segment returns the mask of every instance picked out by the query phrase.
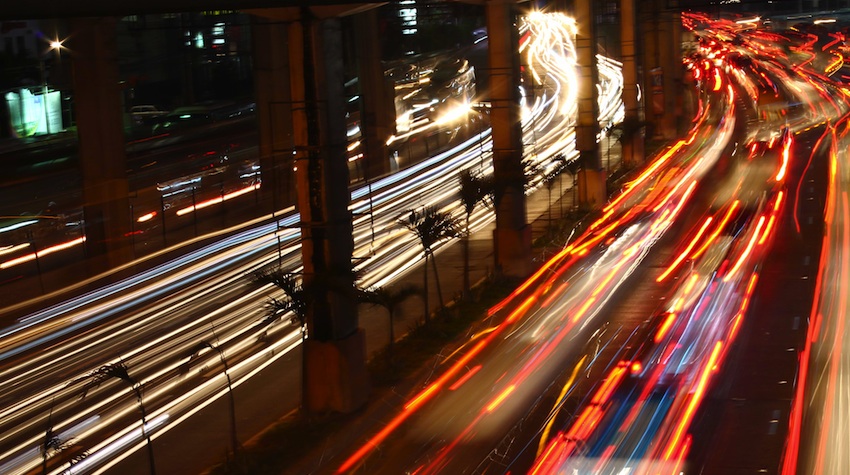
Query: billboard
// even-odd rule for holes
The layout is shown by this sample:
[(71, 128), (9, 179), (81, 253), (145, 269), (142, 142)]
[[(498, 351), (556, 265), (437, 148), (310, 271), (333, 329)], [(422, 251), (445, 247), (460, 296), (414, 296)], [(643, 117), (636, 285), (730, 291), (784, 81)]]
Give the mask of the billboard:
[(26, 137), (56, 133), (62, 131), (63, 127), (62, 121), (61, 98), (60, 92), (54, 91), (49, 92), (45, 91), (40, 94), (34, 94), (26, 88), (6, 93), (5, 97), (10, 115), (11, 125), (18, 137)]

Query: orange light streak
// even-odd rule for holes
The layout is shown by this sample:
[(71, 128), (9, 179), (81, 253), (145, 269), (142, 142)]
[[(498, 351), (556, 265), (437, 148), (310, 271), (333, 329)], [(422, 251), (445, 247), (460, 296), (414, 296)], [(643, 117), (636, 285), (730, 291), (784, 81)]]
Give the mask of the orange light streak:
[(606, 237), (607, 234), (611, 232), (619, 226), (621, 220), (616, 220), (607, 227), (602, 230), (595, 236), (572, 250), (572, 254), (580, 253), (599, 242)]
[(661, 216), (654, 220), (651, 226), (650, 225), (650, 230), (654, 232), (665, 223), (667, 222), (668, 217), (671, 213), (670, 209), (668, 208), (662, 212)]
[[(625, 259), (621, 259), (611, 270), (601, 282), (596, 286), (591, 294), (591, 299), (595, 299), (600, 293), (608, 287), (608, 285), (622, 266), (627, 262)], [(642, 241), (635, 244), (635, 245), (625, 252), (624, 251), (625, 256), (629, 256), (632, 252), (630, 252), (635, 246), (639, 246), (642, 242)]]
[(659, 210), (668, 203), (668, 202), (679, 189), (683, 183), (682, 181), (679, 181), (670, 191), (651, 211), (656, 212)]
[(467, 381), (483, 367), (479, 364), (470, 369), (465, 375), (458, 380), (451, 386), (447, 389), (453, 391), (460, 387)]
[[(827, 384), (826, 399), (822, 413), (822, 425), (819, 431), (814, 473), (824, 473), (824, 467), (830, 434), (830, 428), (834, 418), (835, 395), (837, 391), (844, 391), (841, 386), (842, 380), (838, 375), (844, 358), (833, 356), (830, 360), (829, 379), (832, 383), (832, 391)], [(839, 353), (844, 351), (844, 331), (845, 324), (844, 311), (847, 307), (847, 291), (839, 291), (838, 309), (842, 313), (836, 316), (832, 348)], [(841, 243), (841, 250), (850, 249), (850, 207), (847, 192), (842, 192), (841, 203), (843, 213)], [(837, 281), (842, 288), (846, 288), (850, 275), (850, 260), (842, 253), (839, 275)]]
[(594, 411), (597, 410), (597, 407), (588, 405), (590, 406), (586, 406), (579, 417), (568, 432), (565, 437), (568, 439), (576, 439), (579, 431), (584, 425)]
[(486, 411), (492, 413), (504, 400), (509, 395), (515, 390), (515, 385), (510, 385), (500, 394), (486, 407)]
[(724, 282), (728, 282), (736, 272), (737, 272), (751, 252), (756, 243), (756, 239), (759, 235), (760, 229), (764, 225), (765, 219), (764, 215), (760, 216), (760, 217), (755, 230), (749, 241), (747, 246), (730, 271), (725, 276), (723, 280)]
[(564, 282), (558, 286), (558, 288), (551, 292), (547, 299), (541, 303), (541, 308), (545, 308), (549, 306), (553, 300), (561, 295), (566, 287), (568, 286), (568, 282)]
[(595, 297), (590, 296), (592, 297), (588, 298), (576, 314), (575, 314), (571, 320), (572, 323), (576, 323), (584, 314), (592, 304), (595, 300)]
[[(810, 319), (813, 323), (808, 326), (804, 349), (799, 355), (799, 368), (796, 387), (789, 418), (789, 429), (782, 460), (781, 475), (795, 475), (797, 471), (802, 425), (803, 407), (806, 401), (805, 397), (806, 391), (811, 347), (814, 341), (814, 331), (817, 326), (823, 283), (823, 277), (826, 266), (826, 259), (821, 259), (819, 264)], [(825, 235), (822, 242), (821, 256), (826, 255), (828, 244), (828, 235)]]
[(682, 195), (681, 199), (674, 208), (672, 213), (668, 219), (671, 220), (679, 213), (693, 192), (697, 184), (697, 180), (691, 181), (691, 183)]
[(601, 419), (603, 414), (601, 409), (597, 406), (587, 406), (585, 410), (576, 425), (573, 426), (567, 436), (568, 439), (575, 440), (584, 440), (590, 434)]
[(611, 216), (613, 213), (613, 209), (610, 209), (601, 217), (593, 223), (591, 225), (589, 228), (591, 230), (595, 229)]
[(86, 241), (85, 235), (81, 237), (77, 238), (70, 241), (42, 249), (32, 253), (0, 263), (0, 269), (4, 269), (8, 268), (43, 257), (52, 253), (73, 247)]
[(676, 317), (676, 313), (670, 312), (662, 325), (657, 332), (655, 336), (653, 342), (657, 343), (661, 342), (664, 337), (669, 330)]
[(507, 317), (504, 324), (509, 324), (514, 322), (520, 315), (524, 314), (527, 309), (537, 300), (537, 295), (531, 295), (515, 310)]
[[(807, 174), (817, 151), (820, 147), (821, 142), (826, 138), (827, 134), (830, 134), (835, 139), (835, 128), (830, 125), (821, 135), (815, 143), (809, 156), (809, 160), (806, 166), (803, 170), (803, 177)], [(801, 195), (800, 190), (803, 185), (803, 180), (797, 180), (797, 191), (794, 195), (794, 207), (792, 208), (794, 212), (794, 225), (796, 228), (798, 234), (800, 231), (800, 218), (797, 211), (799, 209), (800, 195)], [(835, 140), (833, 140), (832, 143), (831, 151), (835, 149)], [(844, 121), (845, 124), (850, 125), (850, 122)]]
[(148, 221), (155, 217), (157, 214), (156, 210), (145, 214), (139, 217), (136, 221), (140, 223)]
[(242, 189), (208, 200), (207, 200), (177, 211), (177, 216), (181, 216), (192, 212), (201, 209), (232, 199), (250, 192), (259, 189), (261, 185), (259, 182), (255, 184)]
[[(475, 357), (507, 327), (507, 322), (504, 322), (487, 335), (486, 339), (479, 342), (460, 358), (442, 375), (430, 386), (421, 392), (410, 402), (404, 406), (404, 411), (391, 420), (383, 429), (370, 439), (353, 454), (338, 468), (336, 473), (343, 473), (349, 470), (383, 441), (400, 425), (426, 402), (436, 394), (437, 390), (443, 387), (462, 370), (467, 367), (468, 363)], [(522, 305), (507, 319), (515, 319), (517, 314), (523, 310)], [(526, 299), (526, 304), (531, 300)]]
[(649, 395), (653, 390), (662, 372), (661, 366), (656, 365), (647, 379), (646, 377), (646, 383), (642, 385), (643, 387), (640, 394), (636, 400), (637, 402), (631, 406), (629, 413), (621, 424), (621, 427), (631, 427), (636, 419)]
[(673, 437), (666, 450), (663, 457), (663, 461), (669, 461), (677, 447), (678, 447), (684, 431), (690, 423), (696, 408), (701, 400), (707, 385), (708, 379), (716, 362), (722, 348), (722, 341), (717, 341), (714, 347), (707, 363), (703, 368), (696, 389), (689, 399), (688, 404), (682, 418), (678, 422)]
[(409, 413), (402, 413), (397, 416), (374, 437), (365, 444), (356, 452), (350, 457), (337, 469), (336, 473), (344, 473), (348, 471), (370, 451), (374, 448), (399, 426), (408, 417)]
[(771, 215), (766, 226), (764, 231), (761, 236), (761, 237), (757, 243), (758, 245), (762, 245), (770, 234), (775, 221), (775, 215)]
[(777, 194), (777, 198), (774, 204), (774, 212), (778, 212), (784, 197), (784, 193), (781, 189)]
[(728, 341), (731, 342), (735, 340), (741, 321), (749, 305), (754, 288), (758, 278), (758, 274), (754, 273), (751, 277), (746, 290), (738, 313), (734, 318), (729, 332)]
[(691, 276), (690, 280), (687, 283), (684, 289), (684, 294), (686, 295), (690, 293), (693, 289), (697, 282), (699, 278), (699, 273), (694, 272)]
[(409, 411), (414, 411), (436, 391), (440, 387), (436, 382), (427, 388), (423, 391), (418, 394), (414, 399), (409, 402), (404, 406), (404, 410)]
[(685, 301), (684, 297), (681, 297), (677, 299), (675, 304), (674, 305), (672, 310), (677, 313), (681, 311), (684, 307)]
[(696, 252), (692, 257), (694, 259), (698, 258), (708, 247), (717, 237), (724, 228), (730, 219), (733, 213), (739, 204), (739, 200), (735, 200), (729, 208), (721, 221), (718, 225), (715, 230), (705, 243)]
[(775, 181), (780, 182), (784, 179), (787, 169), (789, 160), (790, 148), (792, 140), (790, 135), (788, 139), (783, 146), (782, 156), (782, 160), (780, 168), (775, 178)]
[(620, 382), (626, 374), (626, 369), (620, 365), (619, 365), (611, 371), (609, 376), (596, 393), (591, 401), (591, 405), (601, 405), (608, 401)]
[(603, 212), (607, 212), (617, 205), (638, 185), (654, 174), (661, 165), (666, 161), (680, 148), (687, 143), (683, 140), (679, 140), (675, 144), (656, 160), (642, 173), (634, 180), (625, 184), (626, 190), (612, 202), (603, 209)]
[(674, 261), (656, 280), (656, 282), (662, 282), (685, 258), (695, 246), (712, 221), (712, 217), (709, 216), (705, 221), (694, 237), (679, 256)]
[[(489, 317), (497, 313), (542, 276), (549, 273), (554, 265), (559, 261), (572, 253), (574, 246), (570, 245), (551, 258), (539, 269), (521, 285), (508, 296), (488, 310), (487, 315)], [(563, 265), (558, 272), (558, 276), (562, 274), (576, 261), (573, 260)]]
[(837, 38), (832, 41), (824, 45), (823, 44), (822, 51), (825, 51), (836, 44), (840, 41), (838, 38)]
[(553, 473), (561, 463), (572, 451), (575, 446), (575, 442), (568, 439), (565, 434), (559, 432), (558, 436), (551, 441), (542, 455), (536, 461), (534, 467), (529, 471), (529, 475), (537, 475), (543, 473)]
[(676, 461), (669, 475), (678, 475), (683, 473), (681, 469), (682, 465), (684, 461), (685, 457), (689, 451), (692, 439), (689, 434), (682, 445), (681, 449), (679, 453), (676, 457)]

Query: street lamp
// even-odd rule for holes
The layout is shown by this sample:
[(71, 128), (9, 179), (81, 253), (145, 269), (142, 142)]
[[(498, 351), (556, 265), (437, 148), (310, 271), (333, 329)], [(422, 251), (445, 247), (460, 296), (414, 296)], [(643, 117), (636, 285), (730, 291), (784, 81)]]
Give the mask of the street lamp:
[(49, 41), (49, 48), (45, 54), (39, 54), (39, 61), (42, 90), (42, 107), (47, 133), (49, 135), (51, 134), (49, 113), (47, 105), (48, 95), (48, 89), (45, 74), (45, 55), (53, 51), (60, 52), (63, 47), (61, 41), (57, 39)]

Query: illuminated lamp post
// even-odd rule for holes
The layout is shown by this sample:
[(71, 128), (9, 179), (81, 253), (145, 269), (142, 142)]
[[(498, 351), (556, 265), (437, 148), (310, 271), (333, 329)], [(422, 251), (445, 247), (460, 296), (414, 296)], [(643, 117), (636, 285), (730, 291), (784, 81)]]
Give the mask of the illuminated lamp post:
[[(42, 109), (44, 116), (47, 133), (49, 136), (51, 133), (50, 126), (49, 113), (47, 105), (48, 91), (45, 74), (45, 61), (44, 54), (40, 54), (39, 58), (40, 76), (42, 88)], [(49, 48), (47, 52), (56, 51), (58, 53), (63, 48), (62, 43), (63, 42), (56, 39), (49, 41)]]

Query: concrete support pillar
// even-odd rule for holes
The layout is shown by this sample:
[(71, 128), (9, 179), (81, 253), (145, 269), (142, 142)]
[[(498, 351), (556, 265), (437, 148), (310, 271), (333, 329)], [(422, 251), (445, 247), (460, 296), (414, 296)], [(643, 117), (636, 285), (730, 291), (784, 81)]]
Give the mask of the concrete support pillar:
[(599, 81), (596, 57), (597, 49), (595, 30), (595, 19), (592, 0), (578, 0), (575, 6), (576, 10), (575, 15), (578, 27), (576, 39), (577, 58), (580, 71), (579, 77), (578, 114), (576, 125), (576, 148), (580, 155), (581, 168), (578, 174), (578, 206), (585, 208), (593, 208), (600, 207), (607, 201), (606, 174), (603, 168), (597, 137), (600, 130), (598, 122), (599, 111), (597, 85)]
[(487, 28), (489, 37), (490, 99), (490, 119), (492, 128), (496, 219), (496, 227), (494, 234), (496, 270), (504, 275), (524, 277), (531, 272), (531, 229), (527, 222), (524, 189), (524, 173), (522, 165), (522, 136), (518, 94), (519, 78), (519, 64), (518, 41), (515, 23), (515, 2), (507, 0), (491, 0), (486, 3)]
[(343, 61), (340, 21), (334, 18), (318, 21), (308, 8), (302, 8), (300, 20), (289, 26), (289, 42), (293, 115), (298, 204), (302, 222), (302, 252), (304, 269), (303, 284), (313, 290), (308, 303), (307, 336), (304, 346), (303, 407), (310, 412), (339, 411), (348, 413), (362, 406), (368, 397), (369, 387), (365, 364), (365, 338), (358, 328), (357, 307), (352, 291), (354, 283), (351, 263), (353, 250), (352, 223), (348, 206), (350, 202), (348, 163), (346, 157), (346, 127), (344, 113)]
[(123, 118), (119, 85), (115, 18), (77, 18), (71, 22), (71, 33), (66, 45), (71, 55), (75, 106), (74, 112), (78, 130), (80, 166), (82, 171), (86, 248), (91, 273), (98, 273), (131, 261), (133, 254), (129, 233), (131, 229), (131, 216), (128, 197), (129, 189), (126, 171), (125, 140), (123, 130)]
[(622, 154), (624, 165), (628, 168), (633, 168), (642, 164), (645, 158), (643, 119), (640, 108), (635, 35), (636, 21), (635, 0), (621, 0), (621, 45), (623, 68), (623, 90), (622, 97), (624, 104), (625, 114), (622, 129)]
[[(676, 137), (677, 128), (676, 117), (676, 109), (677, 97), (681, 92), (676, 86), (676, 79), (678, 70), (677, 61), (681, 64), (681, 54), (674, 57), (674, 43), (673, 12), (666, 10), (661, 10), (658, 32), (659, 58), (663, 74), (664, 111), (660, 121), (662, 137), (666, 140), (671, 140)], [(657, 4), (660, 9), (664, 5)]]
[(658, 49), (658, 10), (655, 0), (649, 0), (640, 4), (640, 23), (642, 32), (641, 39), (641, 56), (643, 68), (643, 75), (642, 82), (643, 86), (648, 137), (654, 139), (662, 139), (661, 117), (664, 111), (663, 70), (660, 63), (660, 55)]
[(391, 169), (388, 153), (387, 141), (395, 132), (394, 90), (392, 84), (386, 80), (381, 59), (381, 49), (378, 35), (379, 29), (376, 9), (372, 9), (354, 16), (355, 36), (357, 40), (356, 50), (359, 87), (361, 98), (361, 113), (360, 122), (362, 142), (360, 147), (365, 156), (362, 160), (362, 168), (366, 179), (370, 181), (390, 173)]
[(294, 144), (292, 134), (292, 106), (291, 108), (287, 29), (284, 23), (259, 17), (252, 17), (253, 58), (257, 111), (260, 165), (262, 182), (261, 193), (264, 209), (269, 211), (281, 209), (295, 203), (295, 188), (292, 155)]
[(646, 95), (646, 119), (650, 126), (653, 138), (669, 140), (676, 137), (682, 114), (681, 100), (682, 84), (681, 16), (676, 10), (677, 1), (673, 0), (655, 0), (641, 3), (641, 14), (643, 29), (643, 52), (644, 80)]
[(672, 92), (675, 98), (674, 105), (674, 112), (675, 136), (680, 136), (686, 133), (690, 122), (689, 117), (685, 120), (685, 111), (684, 113), (686, 96), (685, 91), (684, 69), (682, 64), (683, 52), (682, 48), (683, 40), (683, 27), (681, 19), (681, 12), (677, 9), (678, 4), (678, 0), (670, 0), (668, 4), (671, 26), (671, 37), (667, 43), (671, 49), (670, 60), (670, 69), (672, 73)]

